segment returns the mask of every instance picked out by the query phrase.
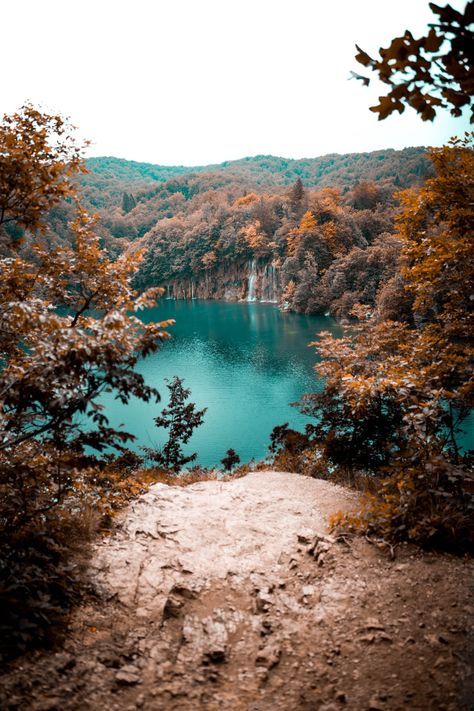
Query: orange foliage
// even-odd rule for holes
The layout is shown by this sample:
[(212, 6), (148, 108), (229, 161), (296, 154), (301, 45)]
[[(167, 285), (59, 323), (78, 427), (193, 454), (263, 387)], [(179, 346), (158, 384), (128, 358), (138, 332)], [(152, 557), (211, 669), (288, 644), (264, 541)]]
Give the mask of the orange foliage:
[(250, 193), (248, 194), (243, 196), (239, 198), (234, 202), (234, 206), (238, 207), (243, 206), (247, 206), (259, 200), (260, 199), (258, 195), (254, 193)]

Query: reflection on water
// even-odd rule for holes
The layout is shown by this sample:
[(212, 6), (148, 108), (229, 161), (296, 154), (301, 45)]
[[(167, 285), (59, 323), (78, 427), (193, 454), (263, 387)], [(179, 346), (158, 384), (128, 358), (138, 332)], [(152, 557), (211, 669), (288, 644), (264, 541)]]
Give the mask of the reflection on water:
[(169, 330), (173, 337), (160, 351), (141, 362), (138, 368), (149, 383), (159, 388), (163, 400), (159, 405), (134, 400), (126, 407), (109, 396), (101, 398), (113, 426), (121, 425), (138, 438), (133, 446), (158, 446), (166, 440), (166, 433), (153, 426), (153, 419), (167, 402), (168, 393), (163, 380), (177, 375), (185, 380), (184, 385), (192, 390), (191, 400), (200, 408), (208, 407), (204, 424), (196, 430), (185, 452), (198, 452), (198, 462), (205, 466), (217, 465), (229, 447), (235, 448), (244, 462), (265, 457), (271, 429), (276, 425), (288, 421), (292, 427), (302, 428), (307, 421), (290, 403), (299, 399), (304, 392), (313, 391), (321, 385), (313, 369), (316, 358), (315, 350), (307, 346), (321, 329), (339, 333), (337, 323), (328, 318), (281, 313), (272, 305), (256, 303), (231, 303), (211, 301), (178, 301), (164, 300), (157, 309), (150, 310), (143, 319), (158, 321), (173, 318), (176, 322)]

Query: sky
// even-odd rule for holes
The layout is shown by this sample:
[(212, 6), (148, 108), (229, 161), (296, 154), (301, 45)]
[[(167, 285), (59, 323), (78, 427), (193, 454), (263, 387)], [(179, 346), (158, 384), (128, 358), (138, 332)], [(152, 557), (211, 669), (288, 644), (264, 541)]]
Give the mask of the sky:
[[(425, 0), (166, 0), (4, 0), (2, 14), (0, 115), (13, 112), (28, 100), (46, 110), (69, 116), (81, 136), (91, 141), (87, 155), (106, 155), (165, 165), (203, 165), (263, 154), (295, 158), (421, 145), (439, 145), (469, 129), (467, 120), (453, 118), (446, 111), (432, 122), (422, 122), (411, 108), (380, 122), (368, 107), (376, 103), (382, 85), (373, 80), (368, 89), (349, 77), (351, 71), (364, 71), (355, 61), (355, 42), (371, 55), (409, 28), (418, 37), (434, 18)], [(466, 2), (451, 0), (453, 7), (463, 8)]]

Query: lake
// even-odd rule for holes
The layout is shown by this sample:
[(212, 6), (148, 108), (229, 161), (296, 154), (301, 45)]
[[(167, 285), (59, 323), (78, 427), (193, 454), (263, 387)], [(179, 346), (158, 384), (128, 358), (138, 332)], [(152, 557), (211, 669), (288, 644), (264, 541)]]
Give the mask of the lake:
[(288, 422), (291, 428), (302, 429), (309, 420), (289, 405), (305, 393), (321, 388), (322, 384), (313, 369), (316, 359), (316, 351), (308, 345), (322, 329), (340, 335), (341, 329), (333, 319), (280, 312), (275, 305), (253, 302), (237, 303), (197, 300), (163, 300), (158, 307), (147, 312), (143, 318), (147, 321), (177, 320), (168, 330), (174, 337), (155, 354), (140, 362), (137, 368), (145, 377), (148, 383), (158, 388), (162, 397), (161, 403), (144, 403), (134, 398), (126, 407), (107, 395), (100, 399), (105, 406), (105, 413), (114, 427), (125, 423), (124, 429), (138, 437), (130, 447), (137, 450), (139, 446), (155, 447), (167, 441), (166, 431), (157, 429), (152, 421), (168, 403), (169, 392), (164, 381), (176, 375), (184, 379), (184, 386), (191, 389), (190, 402), (195, 402), (199, 408), (207, 407), (204, 424), (195, 431), (189, 443), (183, 448), (186, 453), (198, 452), (197, 463), (207, 467), (217, 466), (229, 447), (235, 449), (244, 463), (265, 458), (273, 426)]

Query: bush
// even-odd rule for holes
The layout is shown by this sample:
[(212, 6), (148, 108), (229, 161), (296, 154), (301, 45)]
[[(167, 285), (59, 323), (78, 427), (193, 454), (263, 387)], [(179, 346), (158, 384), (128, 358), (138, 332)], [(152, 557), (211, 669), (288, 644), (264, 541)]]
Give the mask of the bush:
[(37, 519), (12, 537), (0, 539), (0, 661), (4, 662), (36, 645), (51, 645), (61, 637), (71, 608), (80, 598), (83, 591), (84, 579), (83, 575), (89, 548), (88, 544), (95, 532), (98, 524), (97, 517), (90, 512), (72, 517), (56, 511), (44, 517), (40, 523)]
[(429, 461), (410, 466), (407, 459), (404, 466), (390, 469), (390, 475), (380, 481), (376, 493), (369, 493), (363, 496), (361, 510), (356, 513), (338, 513), (332, 516), (330, 523), (333, 529), (349, 529), (373, 536), (389, 544), (405, 540), (427, 547), (447, 549), (457, 552), (474, 552), (474, 477), (466, 468), (454, 465), (442, 456), (431, 457)]

